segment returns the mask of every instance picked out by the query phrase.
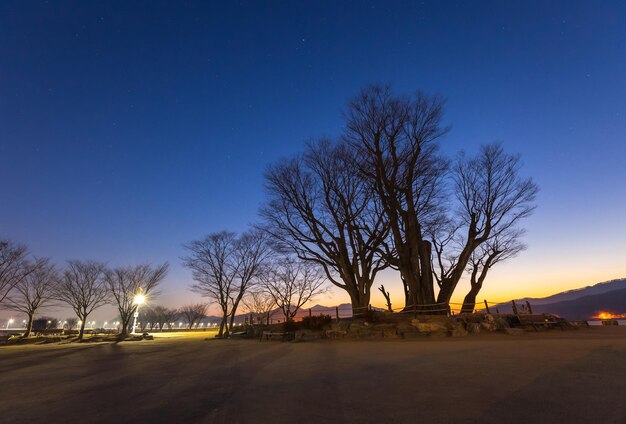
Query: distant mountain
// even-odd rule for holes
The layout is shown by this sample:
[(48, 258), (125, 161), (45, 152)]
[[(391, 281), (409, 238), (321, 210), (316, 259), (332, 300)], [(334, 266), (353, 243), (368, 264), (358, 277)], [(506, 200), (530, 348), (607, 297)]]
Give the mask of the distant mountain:
[[(529, 301), (531, 305), (533, 313), (551, 313), (572, 320), (583, 320), (590, 319), (596, 316), (601, 312), (607, 312), (618, 315), (626, 313), (626, 288), (579, 297), (574, 299), (557, 302), (540, 304)], [(497, 306), (500, 313), (512, 313), (512, 304), (502, 304)], [(515, 301), (520, 307), (522, 302)]]
[(533, 305), (540, 305), (577, 299), (586, 296), (607, 293), (615, 290), (626, 289), (626, 278), (622, 279), (617, 279), (605, 282), (598, 283), (594, 285), (559, 293), (543, 298), (530, 298), (516, 299), (516, 302), (520, 302), (529, 301)]

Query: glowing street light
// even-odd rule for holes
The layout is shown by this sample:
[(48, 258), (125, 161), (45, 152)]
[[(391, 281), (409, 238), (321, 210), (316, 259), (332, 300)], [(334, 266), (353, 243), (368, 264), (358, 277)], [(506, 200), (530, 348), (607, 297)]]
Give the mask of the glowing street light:
[(141, 304), (145, 303), (145, 297), (142, 293), (141, 287), (138, 292), (135, 296), (133, 302), (136, 306), (136, 309), (134, 314), (134, 318), (132, 330), (131, 334), (136, 334), (135, 330), (137, 325), (137, 319), (139, 315), (139, 308)]
[(13, 323), (15, 321), (11, 318), (7, 321), (7, 325), (6, 327), (7, 331), (9, 329), (9, 325)]

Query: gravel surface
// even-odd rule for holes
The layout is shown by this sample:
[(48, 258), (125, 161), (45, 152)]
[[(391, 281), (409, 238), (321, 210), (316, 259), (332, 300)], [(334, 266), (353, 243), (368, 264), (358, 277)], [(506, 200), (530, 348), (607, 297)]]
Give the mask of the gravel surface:
[(347, 423), (626, 423), (626, 327), (596, 327), (572, 331), (530, 332), (520, 336), (494, 334), (455, 338), (440, 338), (400, 341), (325, 341), (302, 343), (265, 342), (242, 340), (205, 340), (200, 336), (157, 338), (152, 341), (88, 344), (0, 347), (0, 423)]

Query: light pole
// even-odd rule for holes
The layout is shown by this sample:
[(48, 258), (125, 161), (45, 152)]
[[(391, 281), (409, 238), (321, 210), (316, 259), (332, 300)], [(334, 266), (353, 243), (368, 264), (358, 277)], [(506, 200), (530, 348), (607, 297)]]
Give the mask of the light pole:
[(9, 325), (13, 323), (15, 321), (11, 318), (7, 321), (7, 325), (6, 327), (7, 331), (9, 329)]
[(135, 295), (133, 303), (136, 305), (136, 309), (134, 314), (134, 318), (132, 330), (131, 334), (136, 334), (135, 331), (137, 324), (137, 319), (139, 315), (139, 306), (145, 302), (145, 297), (142, 293), (141, 289), (139, 289), (139, 293)]

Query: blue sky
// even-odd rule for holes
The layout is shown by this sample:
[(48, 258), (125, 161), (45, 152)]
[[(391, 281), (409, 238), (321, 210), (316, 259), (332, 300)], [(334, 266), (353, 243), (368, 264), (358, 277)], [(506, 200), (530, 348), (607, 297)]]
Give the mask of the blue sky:
[[(69, 2), (3, 1), (0, 8), (0, 235), (29, 244), (33, 253), (55, 259), (90, 258), (117, 264), (170, 261), (171, 268), (163, 301), (172, 305), (196, 299), (187, 289), (191, 275), (181, 267), (182, 243), (220, 229), (242, 230), (257, 220), (257, 208), (264, 199), (262, 173), (270, 162), (299, 151), (306, 139), (339, 133), (346, 101), (367, 83), (389, 83), (402, 93), (420, 89), (448, 98), (446, 120), (453, 127), (442, 148), (451, 155), (463, 148), (472, 153), (480, 144), (500, 140), (508, 151), (522, 153), (526, 172), (541, 186), (537, 213), (527, 222), (529, 251), (494, 270), (484, 294), (500, 300), (516, 295), (541, 295), (626, 275), (626, 166), (626, 2), (589, 2), (290, 2)], [(398, 297), (402, 288), (392, 275), (386, 277)], [(324, 303), (346, 300), (338, 296), (319, 300)]]

